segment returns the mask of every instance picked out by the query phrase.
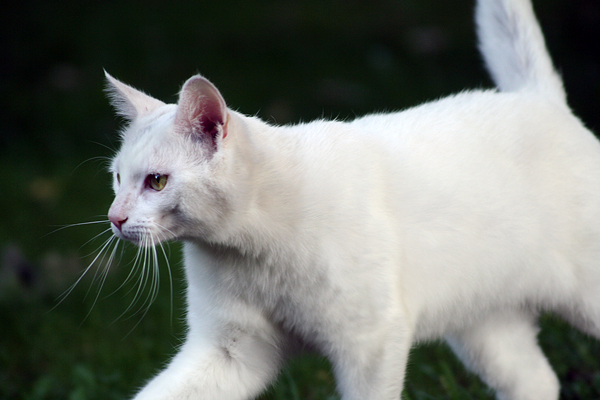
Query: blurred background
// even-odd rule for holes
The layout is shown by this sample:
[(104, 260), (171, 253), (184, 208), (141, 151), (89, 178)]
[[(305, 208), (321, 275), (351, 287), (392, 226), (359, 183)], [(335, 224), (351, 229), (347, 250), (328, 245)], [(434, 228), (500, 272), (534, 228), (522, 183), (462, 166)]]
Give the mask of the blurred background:
[[(323, 118), (351, 119), (372, 111), (399, 110), (458, 91), (491, 86), (477, 52), (472, 16), (473, 0), (336, 0), (278, 1), (232, 0), (181, 2), (158, 0), (23, 1), (3, 5), (0, 20), (0, 169), (8, 182), (0, 190), (0, 399), (126, 399), (157, 371), (181, 343), (183, 310), (179, 244), (168, 245), (172, 282), (165, 261), (161, 259), (159, 296), (151, 306), (146, 301), (152, 290), (137, 293), (136, 278), (123, 285), (133, 267), (134, 249), (120, 245), (114, 265), (107, 270), (107, 258), (95, 258), (108, 236), (106, 222), (75, 226), (71, 225), (105, 220), (112, 197), (106, 163), (118, 146), (117, 133), (121, 124), (105, 98), (103, 70), (165, 102), (175, 102), (180, 85), (198, 71), (214, 82), (233, 109), (279, 124)], [(600, 133), (600, 2), (596, 0), (538, 0), (533, 2), (556, 65), (563, 75), (571, 107), (591, 129)], [(540, 340), (564, 386), (563, 399), (600, 399), (600, 345), (546, 315)], [(414, 350), (404, 396), (411, 399), (492, 398), (489, 392), (476, 378), (466, 372), (444, 345), (432, 344)], [(262, 398), (267, 399), (336, 399), (333, 376), (326, 361), (312, 355), (296, 359)], [(89, 272), (66, 297), (62, 296), (92, 262)]]

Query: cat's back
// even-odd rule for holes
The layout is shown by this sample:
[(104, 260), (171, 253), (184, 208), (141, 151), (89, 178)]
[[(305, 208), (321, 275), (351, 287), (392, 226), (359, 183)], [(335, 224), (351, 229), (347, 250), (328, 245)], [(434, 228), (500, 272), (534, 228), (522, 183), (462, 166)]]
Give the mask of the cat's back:
[(278, 161), (269, 169), (278, 180), (290, 186), (299, 207), (317, 216), (318, 226), (349, 221), (358, 224), (366, 223), (362, 216), (379, 216), (379, 221), (373, 220), (373, 225), (384, 220), (404, 229), (422, 225), (423, 218), (438, 221), (443, 225), (451, 225), (465, 221), (452, 218), (473, 211), (494, 219), (514, 219), (521, 216), (539, 221), (555, 220), (554, 230), (572, 229), (580, 221), (594, 221), (600, 218), (600, 146), (597, 140), (565, 106), (535, 94), (498, 92), (490, 90), (465, 92), (399, 112), (368, 115), (349, 122), (321, 120), (274, 130), (265, 135), (271, 143), (272, 154)]
[[(435, 225), (425, 229), (463, 229), (474, 233), (492, 221), (528, 221), (545, 237), (545, 232), (572, 232), (600, 219), (600, 146), (595, 138), (565, 106), (556, 104), (540, 96), (490, 91), (466, 92), (396, 113), (368, 115), (350, 122), (334, 122), (318, 121), (294, 128), (289, 134), (297, 142), (288, 148), (299, 154), (294, 179), (303, 183), (299, 198), (312, 209), (319, 210), (320, 219), (331, 225), (346, 223), (377, 225), (384, 221), (399, 228), (388, 231), (389, 235), (403, 236), (407, 231), (420, 230), (430, 222)], [(362, 221), (368, 215), (372, 222)], [(507, 226), (506, 235), (512, 234)]]
[(600, 202), (600, 145), (592, 133), (583, 126), (567, 107), (535, 94), (475, 91), (462, 93), (396, 113), (365, 116), (350, 123), (356, 135), (363, 135), (366, 141), (378, 144), (371, 159), (387, 163), (397, 174), (391, 186), (404, 196), (407, 190), (424, 200), (438, 193), (447, 202), (460, 201), (482, 208), (476, 203), (491, 198), (504, 198), (507, 202), (534, 201), (550, 198), (549, 202), (569, 202), (576, 198), (585, 198), (591, 205)]
[(488, 91), (468, 91), (393, 113), (371, 114), (348, 123), (349, 127), (358, 135), (364, 135), (382, 143), (390, 150), (413, 149), (419, 146), (434, 148), (438, 142), (450, 150), (455, 146), (468, 153), (474, 145), (479, 152), (485, 149), (486, 143), (492, 147), (507, 147), (524, 145), (527, 141), (538, 142), (556, 140), (569, 147), (585, 141), (587, 145), (593, 137), (581, 124), (564, 105), (555, 103), (539, 95), (527, 93), (507, 93), (490, 90)]
[(346, 171), (355, 176), (358, 169), (363, 175), (387, 173), (398, 175), (427, 178), (429, 173), (438, 176), (448, 175), (446, 181), (472, 179), (483, 173), (498, 175), (515, 173), (526, 174), (549, 174), (554, 176), (555, 170), (600, 179), (600, 146), (595, 138), (564, 105), (556, 104), (537, 95), (518, 93), (501, 93), (492, 90), (465, 92), (398, 112), (367, 115), (350, 122), (318, 121), (293, 127), (288, 134), (295, 143), (288, 148), (301, 156), (304, 171), (312, 171), (311, 165), (320, 174), (325, 177), (329, 168), (340, 180)]

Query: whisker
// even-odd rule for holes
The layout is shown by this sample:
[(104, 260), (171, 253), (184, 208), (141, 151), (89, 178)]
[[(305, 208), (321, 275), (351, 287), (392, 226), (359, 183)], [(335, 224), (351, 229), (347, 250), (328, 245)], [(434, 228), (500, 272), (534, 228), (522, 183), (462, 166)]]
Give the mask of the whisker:
[(158, 296), (158, 294), (160, 291), (160, 265), (158, 261), (158, 253), (156, 250), (156, 244), (154, 240), (154, 238), (152, 238), (152, 253), (154, 261), (154, 275), (156, 282), (155, 287), (156, 289), (153, 296), (151, 305), (155, 301)]
[[(169, 258), (170, 248), (167, 241), (168, 252), (164, 245), (167, 237), (176, 237), (172, 231), (156, 223), (158, 233), (153, 233), (149, 230), (142, 235), (134, 258), (131, 263), (131, 268), (123, 282), (114, 290), (102, 297), (102, 292), (106, 284), (112, 266), (121, 260), (126, 246), (119, 246), (121, 240), (116, 236), (112, 234), (101, 243), (96, 250), (83, 257), (93, 257), (74, 283), (57, 298), (57, 302), (53, 309), (64, 301), (90, 272), (92, 268), (96, 267), (90, 284), (83, 299), (93, 296), (91, 306), (82, 322), (88, 319), (100, 299), (114, 294), (135, 280), (136, 281), (129, 289), (126, 294), (133, 292), (131, 301), (124, 311), (117, 317), (113, 323), (131, 313), (126, 319), (139, 315), (140, 319), (135, 324), (130, 333), (138, 326), (148, 313), (152, 304), (157, 300), (160, 292), (160, 253), (164, 257), (169, 275), (171, 324), (173, 316), (173, 277)], [(83, 222), (61, 226), (46, 235), (58, 232), (67, 228), (110, 223), (103, 214), (100, 220)], [(110, 226), (85, 242), (80, 249), (111, 231)], [(160, 250), (156, 248), (160, 245)]]
[(51, 235), (68, 228), (81, 226), (97, 224), (106, 223), (110, 223), (107, 218), (102, 220), (93, 221), (77, 223), (60, 226), (56, 229), (42, 236), (41, 238), (45, 238), (47, 236)]
[[(177, 236), (174, 232), (162, 225), (155, 222), (153, 224), (161, 229), (161, 230), (166, 232), (172, 235), (172, 237), (176, 237)], [(167, 236), (163, 233), (161, 234), (165, 237)]]
[[(119, 316), (119, 320), (127, 313), (134, 308), (136, 304), (140, 303), (144, 292), (150, 281), (150, 286), (149, 290), (152, 291), (154, 284), (150, 274), (152, 272), (148, 265), (151, 260), (150, 255), (150, 241), (148, 236), (145, 234), (138, 248), (138, 255), (136, 258), (136, 264), (134, 267), (137, 271), (139, 268), (139, 278), (138, 283), (131, 288), (129, 292), (134, 290), (136, 291), (133, 299), (127, 309)], [(130, 316), (129, 319), (142, 310), (145, 310), (144, 314), (145, 316), (153, 300), (151, 300), (150, 294), (142, 303), (139, 307), (139, 311)]]
[[(139, 248), (137, 254), (136, 252), (136, 257), (134, 260), (127, 264), (127, 265), (131, 265), (131, 267), (127, 276), (121, 284), (115, 289), (105, 297), (109, 297), (113, 295), (126, 286), (126, 284), (132, 280), (132, 275), (134, 274), (135, 270), (135, 265), (137, 262), (137, 257), (139, 254)], [(120, 264), (121, 260), (122, 260), (125, 246), (121, 246), (121, 252), (119, 256), (119, 260), (116, 264)], [(131, 289), (124, 294), (127, 294), (133, 289)]]
[[(100, 146), (101, 146), (107, 149), (113, 153), (116, 153), (116, 150), (105, 144), (98, 142), (94, 141), (90, 142)], [(103, 158), (109, 161), (112, 161), (112, 157), (105, 156), (97, 157), (99, 158)]]
[[(163, 243), (165, 243), (163, 241), (159, 241), (159, 245), (163, 255), (166, 262), (166, 265), (169, 278), (170, 298), (170, 319), (172, 325), (173, 317), (173, 279), (171, 267), (169, 260), (169, 258), (166, 253)], [(170, 246), (169, 249), (170, 251)]]
[[(82, 245), (80, 246), (79, 250), (80, 250), (84, 247), (91, 242), (95, 240), (106, 233), (111, 231), (112, 229), (109, 227), (100, 233), (96, 235), (87, 241)], [(84, 256), (86, 257), (90, 256), (92, 254), (96, 252), (94, 251)], [(113, 236), (111, 235), (111, 237), (115, 237)]]
[(148, 238), (149, 267), (148, 274), (150, 278), (150, 289), (145, 303), (143, 304), (146, 305), (147, 303), (146, 309), (149, 309), (154, 302), (158, 296), (159, 291), (160, 287), (160, 272), (158, 267), (159, 265), (156, 248), (156, 244), (153, 236), (149, 233)]
[(128, 290), (126, 294), (130, 293), (137, 288), (135, 295), (128, 307), (119, 315), (116, 320), (120, 319), (130, 311), (137, 302), (139, 294), (141, 283), (143, 280), (143, 275), (145, 260), (145, 252), (143, 247), (138, 247), (137, 249), (136, 256), (133, 262), (132, 267), (124, 283), (119, 287), (122, 287), (133, 278), (140, 268), (140, 283), (134, 285)]
[(174, 232), (158, 223), (154, 223), (154, 225), (161, 229), (163, 232), (158, 233), (162, 236), (162, 237), (158, 244), (162, 247), (163, 247), (163, 243), (167, 243), (167, 245), (169, 252), (168, 257), (163, 248), (163, 253), (168, 264), (168, 259), (171, 255), (170, 250), (170, 246), (168, 246), (169, 242), (166, 240), (168, 239), (166, 233), (168, 233), (171, 235), (171, 239), (176, 238), (177, 236)]
[[(128, 283), (132, 280), (134, 275), (137, 268), (137, 265), (139, 261), (141, 250), (138, 246), (137, 250), (136, 255), (133, 261), (130, 263), (131, 267), (129, 272), (127, 276), (123, 282), (113, 293), (116, 292), (121, 289)], [(126, 294), (130, 293), (133, 289), (134, 288), (127, 290)]]
[[(98, 265), (104, 264), (104, 260), (106, 259), (106, 255), (105, 250), (107, 250), (113, 242), (117, 239), (115, 236), (111, 236), (105, 243), (107, 243), (102, 248), (98, 254), (94, 259), (90, 265), (91, 266), (92, 265), (99, 259)], [(93, 277), (92, 282), (89, 287), (84, 298), (85, 300), (89, 294), (91, 290), (93, 285), (96, 281), (99, 273), (99, 269), (97, 269)], [(118, 239), (117, 242), (118, 244)]]
[[(105, 246), (107, 250), (110, 246), (110, 244), (115, 243), (111, 251), (107, 262), (103, 263), (106, 257), (106, 252), (103, 256), (100, 262), (103, 266), (100, 272), (99, 277), (99, 286), (96, 292), (94, 300), (91, 307), (87, 314), (83, 319), (82, 323), (88, 318), (98, 301), (102, 290), (106, 281), (109, 271), (120, 241), (116, 236), (111, 236), (108, 246)], [(92, 286), (96, 280), (98, 276), (98, 270), (97, 270), (91, 283), (90, 288), (86, 294), (86, 298), (90, 291)]]
[(111, 158), (106, 156), (95, 156), (97, 157), (92, 157), (87, 159), (83, 161), (75, 167), (71, 173), (71, 176), (83, 165), (89, 162), (99, 160), (111, 162)]
[(92, 267), (98, 260), (101, 256), (107, 247), (112, 243), (115, 238), (116, 237), (112, 236), (101, 245), (98, 253), (90, 263), (81, 274), (79, 278), (66, 290), (56, 298), (57, 304), (48, 311), (54, 310), (57, 307), (72, 293), (75, 288), (87, 274)]
[[(138, 290), (139, 295), (138, 300), (140, 299), (144, 289), (147, 287), (148, 283), (151, 279), (151, 270), (149, 267), (150, 260), (150, 256), (149, 239), (147, 236), (144, 236), (144, 258), (143, 271), (142, 269), (143, 275), (143, 280), (141, 280), (139, 285)], [(140, 310), (144, 308), (147, 304), (148, 298), (141, 304)]]
[[(115, 263), (115, 260), (117, 252), (119, 246), (118, 246), (121, 241), (117, 240), (115, 244), (107, 262), (104, 266), (101, 276), (101, 285), (100, 290), (102, 289), (105, 283), (107, 278), (110, 271), (111, 266)], [(113, 292), (110, 293), (103, 298), (105, 298), (109, 297)], [(121, 247), (121, 255), (122, 257), (122, 252), (123, 250)]]
[[(173, 318), (174, 299), (173, 276), (169, 259), (170, 248), (168, 238), (175, 236), (173, 232), (166, 228), (156, 224), (155, 234), (152, 230), (147, 230), (141, 237), (134, 257), (130, 262), (131, 267), (122, 283), (116, 288), (103, 296), (102, 292), (107, 282), (108, 276), (113, 265), (121, 261), (125, 252), (125, 246), (120, 246), (121, 240), (116, 236), (112, 234), (102, 242), (95, 252), (89, 254), (92, 258), (88, 265), (74, 283), (57, 298), (57, 303), (54, 308), (61, 304), (74, 290), (81, 282), (85, 276), (89, 276), (92, 268), (97, 267), (94, 273), (84, 298), (92, 297), (91, 306), (82, 322), (88, 319), (100, 299), (110, 296), (132, 283), (125, 295), (131, 294), (132, 298), (128, 305), (112, 323), (124, 318), (128, 319), (139, 315), (139, 319), (127, 335), (137, 327), (149, 312), (152, 304), (159, 298), (161, 277), (160, 258), (164, 257), (169, 277), (170, 305), (171, 323)], [(70, 227), (100, 224), (110, 224), (107, 220), (103, 220), (84, 222), (59, 227), (56, 231)], [(106, 234), (111, 232), (110, 226), (84, 243), (81, 248)]]
[[(158, 296), (160, 277), (158, 266), (158, 259), (155, 240), (151, 233), (148, 232), (143, 238), (144, 256), (144, 262), (142, 274), (140, 281), (140, 285), (146, 286), (150, 281), (148, 296), (138, 311), (143, 313), (137, 322), (127, 334), (125, 338), (135, 330), (145, 317), (149, 311), (151, 306)], [(139, 289), (136, 295), (136, 298), (139, 293)], [(148, 263), (152, 263), (151, 267)]]

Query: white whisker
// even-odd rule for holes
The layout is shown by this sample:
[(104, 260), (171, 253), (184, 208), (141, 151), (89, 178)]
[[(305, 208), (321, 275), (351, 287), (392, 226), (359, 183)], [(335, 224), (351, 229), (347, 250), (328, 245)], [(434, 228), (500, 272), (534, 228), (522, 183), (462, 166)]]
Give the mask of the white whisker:
[[(170, 299), (170, 318), (172, 324), (173, 316), (173, 279), (170, 262), (169, 263), (169, 258), (166, 253), (162, 239), (161, 241), (160, 239), (158, 243), (159, 245), (163, 255), (166, 262), (167, 270), (169, 277)], [(163, 229), (165, 229), (163, 227), (157, 224), (157, 225)], [(172, 233), (171, 231), (167, 230), (168, 232)], [(170, 246), (169, 249), (170, 251)]]
[[(111, 228), (109, 227), (100, 233), (96, 235), (87, 241), (82, 245), (80, 246), (79, 250), (80, 250), (84, 247), (91, 242), (95, 240), (106, 233), (111, 231)], [(93, 251), (88, 254), (84, 257), (88, 257), (95, 253), (97, 251)], [(111, 238), (117, 238), (115, 237), (111, 235)]]
[[(115, 291), (115, 292), (121, 289), (128, 283), (132, 280), (134, 275), (135, 275), (140, 258), (141, 248), (137, 246), (137, 250), (136, 255), (134, 259), (131, 263), (131, 267), (129, 273), (126, 278), (123, 282)], [(130, 293), (133, 289), (134, 288), (132, 288), (128, 290), (126, 294)]]
[[(115, 236), (111, 236), (109, 240), (109, 246), (105, 247), (108, 249), (110, 244), (114, 243), (113, 247), (108, 258), (108, 262), (104, 263), (106, 256), (105, 252), (99, 263), (103, 265), (101, 269), (100, 268), (95, 272), (94, 277), (90, 285), (90, 289), (96, 280), (98, 276), (98, 272), (100, 270), (99, 278), (99, 286), (96, 293), (93, 303), (84, 320), (85, 321), (89, 316), (97, 303), (105, 283), (117, 250), (120, 241)], [(88, 296), (90, 290), (87, 290), (86, 297)]]
[[(115, 236), (111, 236), (105, 243), (106, 243), (102, 248), (98, 254), (94, 259), (90, 265), (92, 265), (98, 261), (98, 266), (103, 265), (106, 258), (106, 254), (105, 250), (107, 250), (113, 242), (117, 239)], [(91, 290), (93, 285), (96, 281), (99, 273), (99, 271), (101, 275), (100, 268), (96, 269), (92, 281), (84, 298), (87, 298)], [(101, 286), (97, 291), (97, 294), (101, 290)], [(116, 243), (118, 244), (118, 239)], [(116, 247), (117, 245), (115, 245), (115, 249)], [(114, 248), (113, 251), (114, 253)]]
[[(91, 306), (87, 312), (82, 322), (86, 321), (100, 300), (113, 295), (120, 290), (127, 289), (124, 295), (131, 299), (126, 307), (114, 321), (135, 317), (139, 319), (127, 335), (137, 327), (148, 313), (152, 305), (159, 297), (161, 285), (161, 277), (160, 258), (164, 257), (169, 278), (171, 324), (173, 317), (174, 300), (173, 275), (169, 261), (170, 249), (168, 240), (176, 237), (174, 232), (165, 227), (155, 223), (152, 228), (145, 231), (140, 237), (134, 257), (128, 262), (131, 267), (122, 283), (115, 285), (117, 288), (101, 294), (107, 283), (112, 266), (121, 262), (125, 251), (125, 246), (120, 246), (121, 241), (118, 236), (112, 234), (112, 228), (106, 215), (98, 215), (102, 219), (59, 226), (47, 235), (53, 234), (68, 228), (97, 225), (109, 225), (104, 229), (96, 234), (79, 247), (80, 251), (94, 241), (102, 239), (100, 245), (93, 251), (83, 256), (91, 260), (76, 279), (74, 283), (58, 297), (53, 309), (59, 306), (76, 288), (83, 280), (85, 276), (90, 278), (90, 285), (82, 298), (91, 302)], [(103, 235), (110, 234), (108, 238)]]
[[(173, 316), (173, 275), (169, 261), (170, 251), (168, 240), (177, 236), (172, 231), (158, 224), (154, 224), (153, 230), (149, 229), (141, 235), (135, 255), (129, 263), (131, 267), (122, 283), (115, 289), (102, 296), (102, 292), (107, 283), (108, 276), (113, 265), (120, 263), (123, 257), (125, 246), (118, 246), (122, 241), (116, 236), (111, 234), (108, 238), (104, 239), (97, 249), (84, 257), (91, 257), (91, 261), (72, 285), (57, 298), (57, 302), (53, 309), (59, 305), (70, 295), (86, 276), (91, 276), (91, 283), (84, 295), (84, 299), (90, 298), (91, 306), (82, 323), (88, 318), (100, 299), (113, 295), (118, 291), (131, 284), (125, 294), (131, 296), (131, 300), (127, 306), (113, 322), (124, 318), (128, 319), (136, 315), (140, 317), (130, 332), (134, 330), (141, 322), (149, 311), (151, 306), (159, 297), (161, 282), (160, 258), (164, 257), (169, 278), (171, 324)], [(83, 222), (58, 227), (52, 234), (67, 228), (111, 223), (102, 215), (102, 220)], [(111, 233), (112, 227), (110, 226), (88, 240), (81, 246), (80, 250), (107, 233)], [(93, 274), (89, 273), (92, 268), (96, 268)]]
[(104, 252), (107, 247), (115, 240), (115, 236), (111, 236), (101, 245), (98, 253), (90, 263), (81, 274), (79, 278), (65, 291), (57, 298), (57, 303), (50, 311), (54, 309), (62, 303), (72, 292), (75, 288), (87, 274), (92, 267), (98, 260)]
[(77, 223), (59, 226), (58, 228), (42, 236), (42, 238), (53, 234), (68, 228), (89, 225), (106, 223), (110, 223), (109, 222), (107, 219), (93, 221)]
[(116, 320), (120, 319), (130, 311), (135, 305), (139, 301), (140, 291), (142, 291), (144, 286), (144, 274), (146, 259), (146, 254), (144, 245), (137, 248), (137, 252), (130, 272), (124, 283), (121, 287), (127, 282), (131, 280), (135, 274), (139, 271), (140, 277), (138, 283), (132, 286), (127, 292), (127, 294), (135, 290), (137, 290), (132, 300), (129, 305), (121, 314)]
[(111, 162), (111, 158), (110, 158), (106, 156), (98, 156), (89, 158), (88, 159), (83, 161), (75, 167), (71, 173), (71, 176), (83, 165), (91, 161), (101, 160), (105, 162)]
[[(158, 260), (156, 254), (155, 243), (151, 234), (145, 233), (140, 244), (140, 248), (144, 251), (142, 268), (140, 272), (140, 279), (137, 288), (138, 288), (133, 301), (123, 315), (133, 307), (133, 305), (140, 301), (141, 294), (148, 285), (149, 281), (148, 296), (141, 305), (139, 310), (142, 314), (137, 322), (127, 334), (126, 337), (138, 326), (150, 310), (150, 307), (157, 297), (159, 290), (159, 277), (157, 276)], [(152, 262), (152, 266), (148, 265)]]
[[(113, 265), (117, 251), (120, 240), (117, 240), (108, 260), (103, 269), (103, 271), (101, 277), (101, 290), (104, 285), (111, 267)], [(110, 296), (110, 294), (109, 293), (106, 297)]]

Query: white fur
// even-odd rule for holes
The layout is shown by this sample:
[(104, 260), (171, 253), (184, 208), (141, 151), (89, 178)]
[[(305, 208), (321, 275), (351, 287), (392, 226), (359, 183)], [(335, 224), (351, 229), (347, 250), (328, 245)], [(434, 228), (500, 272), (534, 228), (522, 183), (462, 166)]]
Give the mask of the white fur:
[[(558, 382), (536, 342), (536, 314), (541, 310), (554, 310), (585, 331), (600, 339), (600, 144), (567, 109), (561, 82), (554, 71), (528, 0), (481, 0), (477, 10), (482, 51), (502, 91), (467, 92), (398, 113), (370, 115), (350, 122), (321, 121), (279, 128), (227, 109), (217, 89), (201, 76), (192, 77), (183, 87), (179, 105), (166, 105), (109, 77), (110, 89), (120, 113), (132, 119), (123, 136), (123, 147), (113, 161), (116, 197), (109, 214), (116, 236), (140, 244), (169, 240), (184, 240), (189, 332), (185, 343), (168, 367), (140, 392), (135, 399), (249, 399), (259, 394), (279, 371), (286, 359), (302, 346), (313, 348), (332, 360), (342, 400), (399, 399), (409, 350), (415, 342), (445, 337), (462, 360), (496, 390), (500, 399), (558, 399)], [(159, 192), (145, 185), (148, 174), (168, 175), (168, 184)]]

